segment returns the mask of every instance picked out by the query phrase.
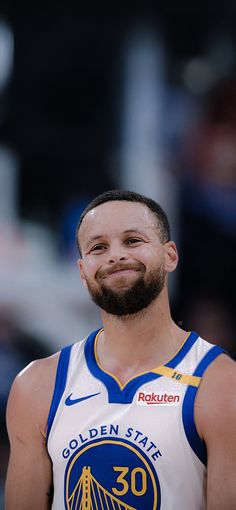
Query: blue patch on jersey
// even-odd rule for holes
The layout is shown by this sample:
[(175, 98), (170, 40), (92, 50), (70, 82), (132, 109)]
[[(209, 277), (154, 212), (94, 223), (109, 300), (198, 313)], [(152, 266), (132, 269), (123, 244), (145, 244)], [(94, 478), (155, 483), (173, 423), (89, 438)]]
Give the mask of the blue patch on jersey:
[(65, 474), (65, 508), (68, 510), (78, 510), (82, 508), (91, 508), (109, 510), (160, 510), (161, 498), (160, 487), (157, 475), (150, 461), (145, 453), (125, 439), (109, 438), (100, 438), (81, 446), (73, 455), (68, 462)]

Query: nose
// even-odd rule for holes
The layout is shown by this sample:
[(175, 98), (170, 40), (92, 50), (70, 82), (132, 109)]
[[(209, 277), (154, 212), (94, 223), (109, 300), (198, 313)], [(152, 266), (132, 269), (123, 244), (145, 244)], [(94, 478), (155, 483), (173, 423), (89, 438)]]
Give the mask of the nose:
[(116, 262), (124, 261), (128, 258), (125, 249), (125, 247), (117, 244), (114, 244), (110, 246), (108, 262), (110, 263), (108, 264), (118, 263)]

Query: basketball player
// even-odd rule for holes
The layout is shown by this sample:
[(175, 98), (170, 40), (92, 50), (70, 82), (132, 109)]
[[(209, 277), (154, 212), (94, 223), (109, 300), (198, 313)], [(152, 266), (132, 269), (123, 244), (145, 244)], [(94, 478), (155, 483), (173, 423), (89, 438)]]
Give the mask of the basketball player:
[(170, 314), (167, 285), (169, 273), (175, 270), (178, 258), (176, 246), (170, 238), (168, 221), (160, 206), (148, 198), (130, 192), (112, 191), (99, 196), (90, 204), (82, 215), (78, 229), (78, 241), (81, 257), (78, 262), (81, 277), (93, 300), (101, 309), (103, 327), (84, 340), (66, 348), (52, 357), (34, 362), (18, 375), (13, 385), (9, 399), (7, 417), (11, 451), (6, 487), (6, 510), (82, 509), (143, 510), (232, 510), (236, 508), (236, 371), (234, 362), (222, 352), (221, 348), (208, 343), (193, 332), (186, 332), (174, 323)]

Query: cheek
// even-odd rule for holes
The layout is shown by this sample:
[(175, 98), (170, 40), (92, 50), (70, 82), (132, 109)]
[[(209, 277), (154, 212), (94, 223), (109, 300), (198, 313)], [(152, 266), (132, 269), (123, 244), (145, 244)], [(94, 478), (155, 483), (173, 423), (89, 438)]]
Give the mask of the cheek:
[(99, 269), (100, 265), (96, 259), (85, 258), (84, 260), (83, 258), (82, 272), (83, 270), (83, 276), (88, 279), (92, 277), (95, 277), (96, 274), (98, 269)]
[(140, 250), (138, 259), (146, 266), (154, 265), (154, 266), (158, 265), (163, 264), (165, 259), (163, 251), (158, 247), (150, 247), (148, 251), (146, 249)]

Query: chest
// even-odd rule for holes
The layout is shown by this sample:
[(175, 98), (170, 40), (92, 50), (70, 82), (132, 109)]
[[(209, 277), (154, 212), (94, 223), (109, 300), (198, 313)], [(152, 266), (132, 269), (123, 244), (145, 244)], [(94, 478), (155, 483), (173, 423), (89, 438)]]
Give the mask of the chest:
[(75, 451), (85, 447), (92, 442), (123, 441), (132, 448), (136, 448), (142, 452), (155, 462), (163, 457), (171, 457), (180, 455), (185, 439), (185, 435), (182, 416), (182, 412), (186, 389), (184, 385), (161, 378), (135, 385), (133, 381), (129, 388), (121, 389), (117, 386), (106, 385), (90, 375), (85, 366), (79, 376), (71, 380), (66, 387), (60, 403), (51, 433), (53, 441), (48, 440), (52, 457), (57, 458), (61, 456), (66, 459), (72, 456)]
[[(72, 363), (53, 421), (48, 440), (48, 450), (52, 460), (54, 480), (54, 500), (53, 509), (102, 508), (148, 510), (171, 510), (175, 507), (185, 510), (192, 508), (202, 510), (204, 498), (204, 466), (191, 446), (186, 429), (193, 430), (193, 402), (188, 402), (188, 385), (180, 383), (177, 379), (159, 376), (153, 373), (147, 373), (133, 379), (123, 388), (115, 378), (108, 374), (100, 372), (98, 367), (85, 362), (82, 356), (80, 363)], [(65, 506), (60, 506), (63, 499)]]

